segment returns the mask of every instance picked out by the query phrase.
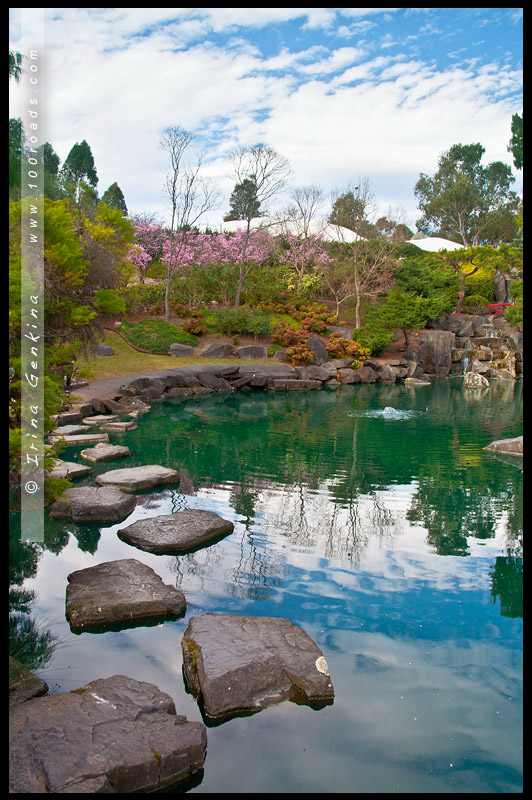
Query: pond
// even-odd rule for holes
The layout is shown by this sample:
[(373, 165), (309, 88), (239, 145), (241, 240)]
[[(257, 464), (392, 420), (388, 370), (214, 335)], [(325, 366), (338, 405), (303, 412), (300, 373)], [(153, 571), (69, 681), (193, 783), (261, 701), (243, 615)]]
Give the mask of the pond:
[[(522, 464), (482, 450), (490, 441), (522, 434), (522, 381), (491, 381), (487, 391), (463, 389), (461, 378), (434, 380), (431, 386), (359, 385), (301, 393), (240, 392), (154, 404), (132, 432), (110, 435), (110, 441), (130, 446), (131, 458), (95, 466), (95, 472), (150, 463), (186, 470), (188, 477), (176, 488), (141, 492), (136, 510), (121, 525), (86, 525), (47, 519), (44, 544), (22, 543), (12, 536), (10, 582), (31, 599), (26, 637), (44, 649), (47, 633), (54, 638), (47, 662), (35, 670), (55, 693), (69, 691), (97, 678), (121, 673), (153, 683), (173, 697), (178, 711), (194, 721), (202, 718), (196, 701), (184, 688), (180, 641), (191, 616), (211, 612), (287, 617), (311, 636), (326, 657), (335, 691), (334, 703), (318, 710), (288, 702), (209, 728), (205, 771), (190, 793), (522, 793)], [(72, 634), (64, 616), (67, 576), (71, 571), (110, 560), (136, 557), (186, 594), (188, 611), (182, 620), (116, 632)], [(209, 509), (234, 522), (234, 533), (210, 546), (179, 557), (152, 555), (120, 541), (115, 532), (134, 520), (188, 508)], [(69, 448), (61, 457), (72, 461), (81, 448)]]

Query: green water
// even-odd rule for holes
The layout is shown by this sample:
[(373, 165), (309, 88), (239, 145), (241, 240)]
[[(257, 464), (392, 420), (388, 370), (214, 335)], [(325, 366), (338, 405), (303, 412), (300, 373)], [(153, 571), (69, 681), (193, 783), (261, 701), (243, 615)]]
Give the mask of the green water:
[[(131, 458), (96, 466), (95, 471), (152, 463), (186, 470), (190, 478), (178, 488), (139, 493), (139, 504), (127, 521), (110, 527), (47, 520), (44, 546), (12, 541), (11, 583), (34, 596), (28, 607), (36, 627), (45, 626), (59, 641), (46, 664), (36, 670), (55, 692), (66, 692), (98, 677), (121, 673), (156, 684), (175, 699), (177, 710), (193, 720), (202, 719), (195, 700), (184, 690), (180, 641), (191, 615), (215, 612), (287, 617), (308, 632), (324, 653), (335, 690), (334, 705), (318, 710), (286, 703), (208, 729), (208, 748), (203, 778), (189, 793), (522, 793), (522, 467), (518, 460), (491, 455), (482, 449), (489, 442), (522, 434), (522, 382), (491, 382), (487, 392), (466, 391), (460, 378), (435, 380), (431, 386), (361, 385), (303, 393), (242, 392), (155, 404), (131, 433), (109, 435), (112, 442), (130, 446)], [(185, 593), (189, 607), (183, 620), (117, 632), (72, 635), (64, 617), (65, 586), (69, 572), (108, 560), (135, 556)], [(133, 520), (188, 508), (208, 508), (235, 522), (233, 534), (209, 547), (178, 558), (141, 552), (119, 540), (115, 532)], [(69, 448), (62, 457), (72, 461), (80, 448)]]

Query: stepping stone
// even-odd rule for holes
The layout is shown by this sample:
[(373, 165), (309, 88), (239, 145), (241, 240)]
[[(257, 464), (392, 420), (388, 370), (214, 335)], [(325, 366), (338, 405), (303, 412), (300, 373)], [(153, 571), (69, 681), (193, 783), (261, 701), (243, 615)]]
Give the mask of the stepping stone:
[(71, 479), (85, 476), (93, 471), (91, 467), (76, 463), (77, 462), (67, 462), (57, 459), (52, 470), (48, 473), (48, 477), (62, 479), (66, 478)]
[(59, 425), (66, 425), (71, 424), (82, 421), (82, 413), (75, 411), (69, 411), (67, 412), (60, 412), (59, 414), (51, 416), (52, 421)]
[(96, 415), (83, 418), (83, 423), (87, 425), (98, 425), (119, 420), (119, 416), (115, 414), (103, 415)]
[(14, 706), (10, 711), (9, 729), (10, 733), (10, 793), (124, 793), (147, 792), (183, 782), (203, 767), (207, 743), (206, 729), (202, 722), (189, 722), (185, 715), (177, 714), (172, 698), (151, 683), (137, 681), (122, 674), (92, 681), (73, 691), (32, 699)]
[(68, 575), (68, 584), (66, 592), (66, 617), (73, 633), (81, 633), (95, 627), (100, 628), (108, 626), (116, 627), (124, 624), (128, 627), (136, 623), (182, 617), (186, 610), (186, 600), (182, 592), (174, 587), (163, 583), (162, 579), (150, 567), (136, 559), (124, 559), (104, 563), (76, 571)]
[(126, 431), (135, 430), (137, 427), (136, 423), (132, 420), (130, 421), (121, 421), (111, 422), (101, 425), (101, 431)]
[(97, 462), (126, 457), (130, 455), (130, 451), (128, 447), (124, 446), (99, 443), (92, 448), (83, 450), (79, 453), (81, 457), (92, 462)]
[(50, 515), (54, 518), (63, 518), (70, 519), (76, 522), (91, 522), (98, 521), (121, 522), (129, 515), (136, 505), (136, 497), (126, 493), (114, 486), (99, 487), (85, 486), (67, 488), (63, 494), (52, 505)]
[(104, 442), (108, 442), (109, 438), (107, 433), (90, 433), (92, 434), (68, 435), (49, 435), (48, 440), (51, 444), (57, 441), (63, 441), (68, 445), (80, 445)]
[(169, 554), (185, 552), (198, 548), (232, 532), (234, 528), (233, 523), (208, 510), (183, 510), (169, 515), (165, 515), (138, 520), (125, 528), (117, 531), (117, 535), (124, 541), (144, 551)]
[(188, 688), (199, 700), (203, 716), (209, 720), (224, 721), (232, 717), (255, 713), (267, 706), (289, 699), (301, 704), (324, 704), (333, 702), (334, 690), (322, 652), (304, 630), (295, 626), (289, 619), (218, 614), (210, 613), (191, 618), (182, 640), (184, 670)]
[(54, 429), (51, 433), (54, 436), (69, 436), (87, 433), (87, 426), (82, 424), (83, 425), (65, 425)]
[(96, 482), (103, 486), (118, 486), (125, 492), (132, 492), (164, 484), (179, 482), (179, 473), (175, 470), (157, 465), (147, 465), (143, 466), (111, 470), (96, 477)]

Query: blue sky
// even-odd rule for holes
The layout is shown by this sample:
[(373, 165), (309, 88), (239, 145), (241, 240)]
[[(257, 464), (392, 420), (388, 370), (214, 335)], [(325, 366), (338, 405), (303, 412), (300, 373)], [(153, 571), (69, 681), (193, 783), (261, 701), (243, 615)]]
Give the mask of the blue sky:
[[(522, 113), (522, 8), (258, 8), (115, 8), (93, 9), (30, 9), (33, 18), (44, 12), (45, 70), (40, 72), (47, 136), (63, 161), (74, 143), (87, 139), (94, 155), (101, 193), (116, 180), (122, 189), (130, 213), (153, 212), (163, 220), (168, 217), (163, 186), (168, 163), (158, 144), (162, 129), (177, 124), (194, 134), (197, 152), (204, 151), (203, 174), (220, 184), (222, 203), (203, 220), (212, 223), (223, 217), (234, 182), (227, 156), (232, 146), (265, 142), (288, 159), (293, 171), (291, 187), (319, 185), (327, 198), (321, 213), (330, 211), (330, 194), (366, 180), (374, 197), (374, 214), (396, 213), (414, 229), (419, 214), (413, 190), (420, 173), (434, 174), (440, 154), (454, 144), (480, 142), (485, 148), (485, 163), (497, 160), (513, 163), (507, 149), (512, 113)], [(26, 53), (29, 47), (28, 16), (21, 25), (20, 9), (10, 9), (10, 47)], [(11, 82), (10, 116), (23, 116), (24, 87)], [(289, 199), (286, 192), (270, 210), (279, 212)], [(514, 170), (516, 192), (522, 189), (522, 172)]]

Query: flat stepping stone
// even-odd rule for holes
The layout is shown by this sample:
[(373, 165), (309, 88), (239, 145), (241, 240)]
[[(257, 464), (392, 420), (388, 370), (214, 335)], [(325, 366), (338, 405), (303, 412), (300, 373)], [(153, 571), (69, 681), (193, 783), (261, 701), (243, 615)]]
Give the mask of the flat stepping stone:
[(207, 743), (206, 729), (202, 722), (189, 722), (185, 715), (177, 714), (172, 698), (151, 683), (138, 681), (123, 675), (94, 680), (73, 691), (31, 699), (10, 709), (10, 779), (9, 791), (15, 793), (127, 793), (152, 791), (183, 782), (203, 766)]
[(73, 632), (78, 633), (95, 628), (125, 625), (129, 627), (134, 624), (149, 621), (155, 621), (183, 616), (186, 610), (186, 600), (182, 592), (173, 586), (166, 585), (153, 569), (136, 559), (124, 559), (107, 562), (73, 572), (68, 575), (68, 584), (66, 592), (66, 617)]
[(82, 422), (87, 425), (98, 425), (119, 420), (119, 416), (115, 414), (111, 414), (107, 415), (98, 415), (90, 416), (83, 418)]
[(130, 451), (127, 446), (115, 445), (103, 443), (99, 443), (92, 448), (83, 450), (80, 453), (80, 457), (93, 462), (98, 462), (116, 459), (126, 457), (130, 455)]
[(66, 425), (71, 424), (82, 421), (82, 414), (78, 411), (65, 411), (55, 415), (51, 416), (52, 421), (59, 425)]
[(52, 478), (66, 479), (64, 478), (72, 479), (85, 476), (89, 474), (93, 471), (91, 467), (73, 462), (68, 462), (57, 459), (52, 470), (47, 475)]
[(322, 652), (304, 630), (295, 626), (289, 619), (218, 614), (209, 614), (191, 618), (182, 640), (184, 668), (188, 688), (199, 701), (204, 717), (211, 720), (223, 721), (232, 717), (255, 713), (267, 706), (289, 699), (304, 704), (331, 703), (334, 697), (334, 690)]
[(103, 486), (116, 486), (121, 488), (125, 492), (132, 492), (164, 484), (179, 482), (179, 473), (175, 470), (158, 465), (147, 465), (143, 466), (111, 470), (96, 477), (96, 482)]
[(90, 522), (99, 521), (122, 522), (136, 506), (137, 498), (114, 486), (97, 487), (85, 486), (83, 487), (70, 487), (52, 504), (50, 515), (54, 518), (64, 518), (79, 522)]
[(139, 520), (123, 529), (118, 530), (117, 535), (124, 541), (144, 551), (169, 554), (185, 552), (198, 548), (232, 532), (234, 528), (233, 523), (208, 510), (183, 510), (169, 515), (165, 515)]
[(137, 427), (136, 423), (132, 420), (130, 421), (119, 421), (106, 423), (100, 426), (101, 431), (126, 431), (135, 430)]
[(67, 425), (61, 426), (56, 428), (51, 432), (53, 436), (68, 436), (82, 434), (87, 434), (87, 425), (79, 424), (81, 425)]
[(48, 438), (49, 442), (52, 443), (62, 440), (68, 445), (80, 445), (104, 442), (108, 442), (109, 438), (107, 433), (90, 433), (92, 434), (68, 435), (57, 435), (51, 434)]

